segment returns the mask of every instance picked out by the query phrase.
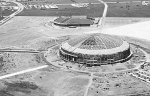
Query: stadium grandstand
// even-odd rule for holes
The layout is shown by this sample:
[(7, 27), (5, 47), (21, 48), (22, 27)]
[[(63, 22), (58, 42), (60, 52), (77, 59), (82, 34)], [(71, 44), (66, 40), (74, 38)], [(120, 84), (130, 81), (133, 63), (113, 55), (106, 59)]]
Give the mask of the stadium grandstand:
[(62, 16), (54, 20), (53, 24), (54, 22), (54, 26), (55, 25), (67, 27), (72, 26), (89, 26), (94, 24), (93, 20), (89, 19), (84, 16), (76, 16), (68, 17)]

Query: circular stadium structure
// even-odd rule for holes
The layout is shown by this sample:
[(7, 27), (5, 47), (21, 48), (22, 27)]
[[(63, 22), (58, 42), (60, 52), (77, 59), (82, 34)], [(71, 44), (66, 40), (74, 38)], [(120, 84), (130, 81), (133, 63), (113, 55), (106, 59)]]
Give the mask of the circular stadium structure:
[(119, 62), (123, 62), (127, 60), (132, 56), (132, 52), (131, 52), (129, 43), (128, 42), (123, 40), (118, 37), (104, 34), (94, 34), (90, 35), (84, 35), (76, 36), (68, 41), (61, 44), (59, 51), (59, 55), (63, 60), (72, 62), (81, 64), (85, 64), (89, 66), (94, 66), (118, 63)]
[(77, 26), (75, 27), (80, 26), (89, 26), (94, 24), (94, 22), (90, 19), (88, 19), (84, 17), (77, 17), (73, 16), (75, 17), (60, 17), (54, 20), (53, 24), (59, 26), (66, 27)]

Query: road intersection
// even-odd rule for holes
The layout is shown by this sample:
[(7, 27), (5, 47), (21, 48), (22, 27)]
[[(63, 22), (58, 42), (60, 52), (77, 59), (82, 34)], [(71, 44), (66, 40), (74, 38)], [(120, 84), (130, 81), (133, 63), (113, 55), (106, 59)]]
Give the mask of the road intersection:
[(18, 14), (22, 11), (23, 11), (24, 7), (22, 4), (14, 1), (8, 1), (14, 3), (18, 5), (18, 10), (12, 14), (8, 16), (7, 16), (3, 19), (0, 21), (0, 26), (4, 24), (5, 23)]

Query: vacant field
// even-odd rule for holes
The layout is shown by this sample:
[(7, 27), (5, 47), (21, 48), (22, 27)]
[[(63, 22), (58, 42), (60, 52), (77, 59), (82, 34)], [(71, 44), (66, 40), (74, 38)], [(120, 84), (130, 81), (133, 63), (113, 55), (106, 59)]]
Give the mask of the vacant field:
[[(100, 1), (96, 0), (41, 0), (42, 3), (47, 3), (60, 4), (65, 4), (78, 3), (98, 3)], [(40, 1), (37, 2), (40, 3)], [(33, 3), (32, 0), (31, 2)], [(28, 2), (23, 2), (26, 3)]]
[(42, 65), (43, 65), (45, 64), (41, 58), (43, 57), (39, 54), (35, 54), (21, 53), (0, 53), (1, 54), (0, 59), (0, 76), (5, 75), (9, 73), (12, 73), (20, 71), (27, 69), (28, 69)]
[[(37, 2), (31, 2), (27, 3), (23, 2), (21, 3), (25, 5), (25, 6), (32, 5), (43, 5), (50, 4), (54, 2), (54, 4), (61, 4), (56, 6), (58, 6), (58, 9), (47, 9), (45, 8), (44, 10), (38, 9), (34, 7), (33, 7), (30, 9), (25, 9), (18, 15), (21, 16), (63, 16), (80, 15), (85, 15), (95, 17), (101, 17), (103, 13), (104, 5), (102, 4), (89, 4), (89, 6), (87, 7), (78, 8), (71, 5), (73, 3), (80, 2), (79, 0), (72, 0), (74, 1), (69, 0), (66, 2), (62, 0), (63, 1), (57, 1)], [(124, 1), (128, 3), (120, 3), (118, 2), (122, 2), (123, 0), (117, 1), (119, 0), (116, 0), (118, 3), (113, 3), (108, 3), (108, 8), (107, 17), (150, 17), (150, 11), (149, 13), (150, 7), (150, 5), (142, 5), (142, 2), (130, 2)], [(89, 0), (84, 0), (80, 3), (88, 3), (86, 2), (93, 3), (101, 3), (95, 0), (90, 2)], [(112, 2), (111, 0), (107, 0), (107, 2)], [(68, 4), (66, 5), (60, 5), (62, 4)], [(131, 1), (133, 0), (128, 0)], [(70, 5), (68, 5), (69, 3)]]
[(40, 39), (41, 37), (41, 41), (43, 38), (57, 37), (66, 35), (70, 34), (82, 34), (88, 31), (96, 29), (94, 28), (86, 27), (82, 28), (70, 28), (72, 29), (66, 28), (68, 29), (55, 28), (52, 26), (46, 26), (45, 24), (49, 23), (50, 22), (57, 18), (55, 17), (33, 17), (35, 16), (29, 17), (28, 16), (26, 17), (21, 16), (19, 17), (17, 16), (15, 17), (3, 25), (1, 26), (0, 35), (0, 46), (9, 46), (7, 47), (14, 46), (21, 46), (28, 45), (30, 41), (31, 42), (36, 42), (33, 40)]
[(139, 1), (150, 1), (148, 0), (104, 0), (102, 1), (109, 2), (126, 2)]
[[(98, 31), (97, 27), (93, 27), (73, 28), (66, 28), (64, 29), (55, 27), (50, 25), (51, 26), (46, 26), (46, 24), (55, 19), (57, 18), (55, 17), (48, 17), (41, 16), (37, 17), (33, 16), (17, 16), (15, 17), (3, 25), (1, 26), (0, 35), (0, 45), (1, 47), (6, 46), (22, 46), (27, 45), (31, 42), (33, 41), (34, 42), (38, 39), (40, 39), (42, 41), (43, 38), (56, 37), (67, 35), (73, 35), (91, 33), (96, 32)], [(123, 25), (140, 22), (147, 21), (147, 20), (145, 17), (144, 19), (140, 18), (106, 18), (106, 22), (104, 27), (110, 28), (111, 27), (116, 27), (122, 25)], [(132, 34), (132, 31), (128, 30), (127, 29), (129, 28), (125, 29), (128, 33), (126, 34)], [(109, 33), (113, 31), (115, 33), (113, 30), (109, 30), (105, 32), (108, 33)], [(143, 33), (143, 35), (145, 34), (149, 34), (147, 33)], [(144, 30), (143, 26), (142, 29), (140, 30)], [(125, 31), (123, 29), (123, 31), (120, 32), (123, 32)], [(117, 35), (118, 34), (120, 33), (118, 31)], [(137, 31), (139, 31), (138, 29)], [(100, 30), (99, 32), (101, 32)], [(120, 34), (123, 34), (121, 33)]]
[(1, 20), (5, 17), (0, 17), (0, 21)]
[(150, 11), (150, 5), (148, 6), (142, 5), (142, 4), (138, 2), (136, 3), (125, 3), (121, 4), (117, 3), (113, 4), (108, 4), (109, 8), (108, 9), (107, 17), (150, 17), (149, 9)]
[[(0, 81), (0, 86), (1, 84), (0, 91), (0, 95), (3, 96), (84, 96), (84, 92), (87, 84), (88, 84), (88, 77), (81, 74), (81, 75), (76, 74), (62, 71), (49, 71), (53, 68), (49, 67), (44, 70), (40, 70), (30, 73), (28, 73), (10, 78), (5, 80)], [(26, 76), (28, 76), (28, 79), (26, 79)]]
[(8, 16), (15, 12), (17, 10), (15, 10), (6, 9), (2, 11), (2, 15), (4, 16)]
[(94, 5), (96, 4), (93, 4), (89, 5), (89, 7), (85, 7), (81, 8), (72, 7), (71, 5), (61, 5), (57, 6), (60, 8), (56, 9), (47, 9), (43, 10), (34, 8), (33, 6), (32, 9), (25, 9), (19, 14), (17, 15), (22, 16), (65, 16), (80, 15), (84, 15), (96, 17), (102, 16), (103, 12), (104, 6), (103, 4), (98, 4)]
[[(99, 3), (99, 1), (97, 0), (41, 0), (41, 2), (47, 3), (60, 4), (64, 4), (77, 3)], [(131, 1), (129, 2), (136, 1), (150, 1), (148, 0), (102, 0), (105, 2), (126, 2)], [(39, 0), (38, 3), (40, 2)], [(26, 3), (25, 1), (24, 3)], [(31, 0), (31, 2), (32, 2), (32, 1)]]

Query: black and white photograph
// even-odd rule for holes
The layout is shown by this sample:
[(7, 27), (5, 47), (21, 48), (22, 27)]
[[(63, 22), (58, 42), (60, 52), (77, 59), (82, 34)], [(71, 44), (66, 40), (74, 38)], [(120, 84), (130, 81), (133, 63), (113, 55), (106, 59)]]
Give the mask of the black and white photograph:
[(0, 96), (150, 96), (150, 0), (0, 0)]

